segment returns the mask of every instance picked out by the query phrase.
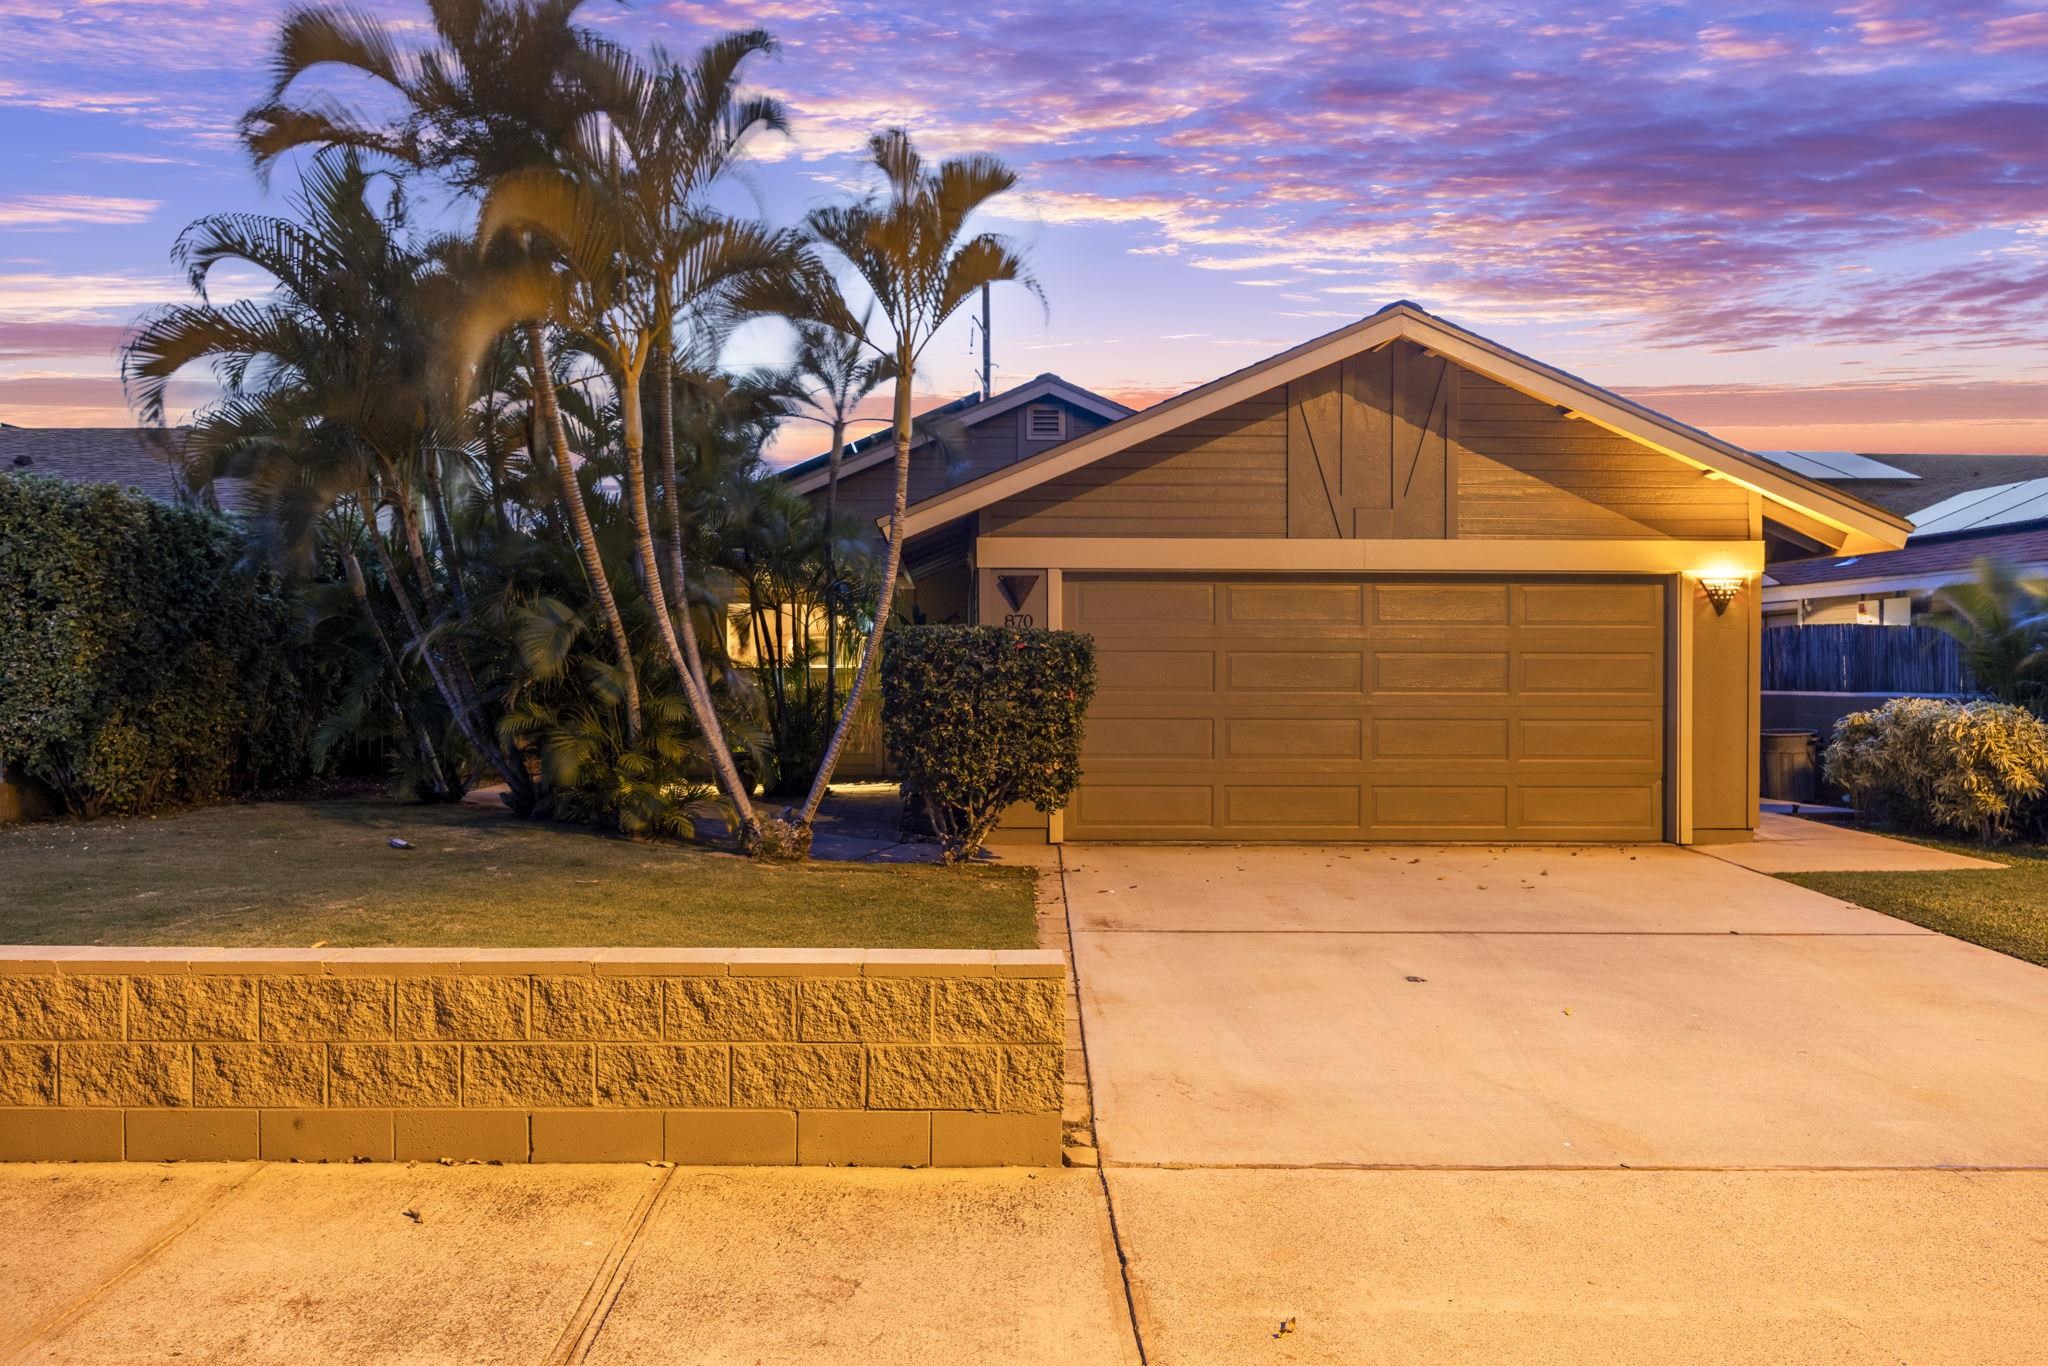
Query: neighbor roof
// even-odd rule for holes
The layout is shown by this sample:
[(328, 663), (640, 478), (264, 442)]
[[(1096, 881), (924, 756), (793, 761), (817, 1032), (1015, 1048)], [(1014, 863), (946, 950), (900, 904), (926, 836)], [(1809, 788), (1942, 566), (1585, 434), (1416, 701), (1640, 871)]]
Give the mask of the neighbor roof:
[(1917, 481), (1834, 479), (1828, 482), (1873, 504), (1909, 517), (1957, 494), (1990, 486), (2048, 477), (2048, 455), (2007, 455), (1892, 453), (1874, 453), (1869, 457), (1886, 465), (1918, 476)]
[[(1063, 400), (1113, 422), (1132, 413), (1130, 408), (1072, 383), (1052, 373), (1044, 373), (1019, 386), (985, 398), (973, 393), (921, 413), (916, 418), (917, 426), (928, 432), (932, 426), (957, 417), (961, 426), (972, 427), (1026, 403), (1052, 397)], [(893, 431), (886, 427), (849, 444), (841, 464), (841, 478), (887, 460), (893, 455)], [(783, 469), (782, 474), (798, 492), (809, 492), (823, 485), (829, 475), (829, 451)], [(914, 444), (929, 438), (921, 433), (914, 437)]]
[(1851, 479), (1879, 481), (1918, 481), (1921, 476), (1884, 463), (1866, 455), (1844, 451), (1761, 450), (1755, 453), (1796, 473), (1830, 483)]
[(1565, 407), (1589, 422), (1760, 494), (1764, 499), (1838, 530), (1844, 551), (1893, 549), (1904, 543), (1911, 526), (1904, 519), (1568, 373), (1542, 363), (1432, 315), (1412, 302), (1398, 301), (1360, 321), (1167, 400), (1096, 431), (923, 500), (909, 511), (905, 532), (918, 534), (1317, 370), (1348, 356), (1399, 339), (1410, 340), (1457, 364), (1545, 402)]
[(108, 428), (25, 428), (0, 423), (0, 471), (46, 475), (75, 483), (106, 483), (135, 488), (166, 503), (180, 501), (187, 493), (182, 474), (169, 458), (183, 436), (184, 429)]
[(1940, 535), (2034, 522), (2048, 518), (2048, 479), (2032, 479), (1960, 492), (1911, 515), (1916, 535)]
[(2023, 565), (2048, 564), (2048, 523), (2038, 523), (1993, 534), (1942, 537), (1923, 541), (1917, 537), (1901, 550), (1850, 556), (1833, 555), (1772, 563), (1765, 571), (1769, 582), (1785, 587), (1872, 581), (1913, 580), (1936, 577), (1952, 580), (1968, 577), (1979, 558), (2008, 560)]

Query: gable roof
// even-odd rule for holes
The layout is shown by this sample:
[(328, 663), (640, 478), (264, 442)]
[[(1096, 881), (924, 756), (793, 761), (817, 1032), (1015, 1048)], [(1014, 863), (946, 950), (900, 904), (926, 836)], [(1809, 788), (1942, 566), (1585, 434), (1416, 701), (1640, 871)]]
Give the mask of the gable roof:
[(1019, 462), (927, 498), (909, 510), (904, 530), (913, 536), (1341, 360), (1403, 338), (1464, 367), (1704, 471), (1759, 493), (1767, 501), (1838, 530), (1844, 551), (1893, 549), (1903, 544), (1911, 528), (1906, 519), (1779, 466), (1755, 454), (1450, 323), (1409, 302), (1399, 300), (1368, 317)]
[[(916, 425), (927, 430), (936, 422), (956, 418), (960, 426), (971, 427), (1028, 403), (1047, 398), (1058, 398), (1113, 422), (1132, 414), (1132, 409), (1047, 372), (1019, 386), (983, 400), (977, 393), (964, 396), (917, 415)], [(849, 444), (841, 463), (841, 478), (893, 458), (893, 431), (886, 427)], [(829, 476), (829, 451), (792, 465), (781, 472), (796, 492), (807, 493), (823, 486)], [(929, 438), (921, 433), (913, 438), (914, 446)]]

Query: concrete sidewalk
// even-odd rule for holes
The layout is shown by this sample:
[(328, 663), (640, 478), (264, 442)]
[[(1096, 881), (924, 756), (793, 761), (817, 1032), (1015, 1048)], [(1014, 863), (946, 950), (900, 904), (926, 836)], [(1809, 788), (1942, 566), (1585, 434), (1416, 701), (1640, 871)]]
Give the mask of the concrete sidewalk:
[(1747, 869), (1768, 873), (1942, 871), (1996, 870), (2003, 864), (1957, 854), (1836, 824), (1764, 811), (1753, 842), (1698, 846), (1698, 852)]
[(1137, 1361), (1098, 1178), (1091, 1171), (994, 1172), (252, 1164), (244, 1166), (0, 1165), (0, 1360), (94, 1363), (113, 1361), (277, 1362), (946, 1363), (994, 1361), (1123, 1365)]

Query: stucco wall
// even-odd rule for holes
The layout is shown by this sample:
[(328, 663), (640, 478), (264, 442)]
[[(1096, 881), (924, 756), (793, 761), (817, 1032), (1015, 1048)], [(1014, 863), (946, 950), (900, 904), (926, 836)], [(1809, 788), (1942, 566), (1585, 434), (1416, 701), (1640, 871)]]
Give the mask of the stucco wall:
[(800, 950), (263, 950), (0, 947), (0, 1160), (309, 1160), (670, 1161), (687, 1164), (956, 1166), (1057, 1164), (1063, 1085), (1063, 969), (1058, 952)]

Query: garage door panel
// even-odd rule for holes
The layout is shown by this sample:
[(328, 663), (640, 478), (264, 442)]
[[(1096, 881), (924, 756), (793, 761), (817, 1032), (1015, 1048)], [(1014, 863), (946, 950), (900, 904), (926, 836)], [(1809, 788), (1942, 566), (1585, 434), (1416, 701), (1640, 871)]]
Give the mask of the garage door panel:
[(1103, 648), (1099, 644), (1097, 654), (1098, 693), (1122, 690), (1141, 690), (1211, 693), (1215, 689), (1216, 662), (1214, 654), (1207, 650), (1154, 650)]
[(1375, 624), (1387, 625), (1506, 625), (1509, 621), (1509, 588), (1501, 584), (1377, 584), (1373, 590)]
[(1506, 827), (1509, 792), (1506, 783), (1462, 785), (1428, 784), (1402, 785), (1383, 783), (1372, 786), (1374, 824), (1392, 831), (1492, 830)]
[(1514, 580), (1243, 576), (1204, 582), (1069, 575), (1064, 602), (1068, 624), (1097, 636), (1099, 682), (1083, 757), (1084, 779), (1066, 820), (1074, 839), (1654, 840), (1661, 837), (1665, 732), (1663, 587), (1654, 581), (1536, 582)]
[(1625, 584), (1517, 584), (1518, 620), (1532, 626), (1597, 626), (1604, 625), (1637, 626), (1661, 613), (1662, 586), (1651, 583)]
[(1356, 719), (1293, 717), (1233, 717), (1226, 721), (1224, 757), (1235, 761), (1277, 758), (1353, 761), (1363, 758), (1363, 721)]
[(1559, 718), (1533, 718), (1519, 722), (1520, 754), (1524, 759), (1564, 763), (1607, 763), (1613, 761), (1631, 761), (1654, 769), (1661, 767), (1662, 743), (1660, 719), (1652, 715), (1634, 718), (1606, 717), (1595, 719)]
[(1374, 691), (1381, 694), (1416, 693), (1439, 694), (1448, 692), (1506, 694), (1510, 687), (1511, 655), (1503, 651), (1439, 652), (1378, 651), (1374, 653)]
[(1348, 783), (1331, 785), (1275, 784), (1229, 784), (1224, 787), (1224, 817), (1230, 825), (1241, 827), (1266, 827), (1282, 830), (1306, 826), (1352, 830), (1360, 824), (1361, 793), (1356, 786)]
[(1234, 650), (1228, 653), (1225, 675), (1230, 691), (1328, 691), (1357, 692), (1363, 678), (1363, 660), (1359, 650), (1326, 651), (1269, 650)]
[(1205, 834), (1214, 827), (1213, 788), (1207, 781), (1197, 784), (1086, 784), (1075, 794), (1074, 817), (1083, 825), (1144, 832), (1175, 830)]
[(1215, 760), (1215, 721), (1207, 717), (1142, 717), (1104, 718), (1104, 724), (1087, 728), (1083, 745), (1083, 760), (1140, 759), (1192, 759), (1206, 761)]
[(1641, 700), (1654, 698), (1662, 687), (1662, 661), (1651, 653), (1612, 653), (1527, 651), (1519, 656), (1521, 668), (1520, 691), (1526, 694), (1547, 693)]
[(1098, 628), (1126, 623), (1138, 623), (1150, 626), (1172, 623), (1214, 623), (1216, 591), (1214, 585), (1161, 580), (1137, 580), (1129, 581), (1090, 581), (1077, 586), (1074, 612), (1070, 618), (1074, 629), (1092, 631)]
[(1283, 584), (1226, 585), (1223, 620), (1230, 625), (1251, 626), (1273, 623), (1293, 625), (1337, 625), (1355, 627), (1363, 624), (1365, 586), (1354, 584), (1310, 584), (1291, 588)]
[(1520, 823), (1526, 827), (1583, 829), (1647, 823), (1655, 819), (1661, 789), (1655, 782), (1629, 786), (1539, 785), (1525, 783), (1518, 787)]
[(1435, 717), (1380, 718), (1372, 725), (1372, 757), (1385, 760), (1440, 759), (1470, 759), (1505, 760), (1510, 757), (1510, 722), (1504, 718)]

